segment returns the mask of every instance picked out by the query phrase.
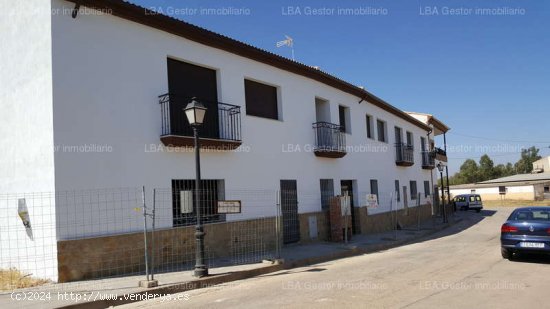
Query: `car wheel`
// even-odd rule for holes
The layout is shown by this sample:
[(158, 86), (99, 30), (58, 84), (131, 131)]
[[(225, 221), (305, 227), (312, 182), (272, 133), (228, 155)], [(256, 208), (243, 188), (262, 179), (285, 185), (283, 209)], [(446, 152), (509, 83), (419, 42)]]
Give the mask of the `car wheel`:
[(479, 213), (481, 212), (481, 209), (476, 209), (476, 212)]
[(513, 256), (513, 252), (509, 249), (503, 248), (501, 248), (501, 254), (504, 259), (512, 260)]

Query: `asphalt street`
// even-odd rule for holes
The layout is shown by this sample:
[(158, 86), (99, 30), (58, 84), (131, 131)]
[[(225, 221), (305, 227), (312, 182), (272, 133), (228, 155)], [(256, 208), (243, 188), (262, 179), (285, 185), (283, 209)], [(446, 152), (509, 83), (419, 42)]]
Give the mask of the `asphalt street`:
[(524, 256), (515, 261), (502, 260), (499, 244), (500, 227), (513, 208), (501, 208), (493, 210), (485, 210), (479, 214), (471, 212), (458, 224), (417, 243), (384, 251), (265, 275), (250, 279), (174, 295), (172, 299), (162, 298), (121, 306), (123, 308), (323, 308), (515, 308), (521, 307), (538, 308), (548, 308), (548, 288), (550, 284), (550, 258), (535, 256)]

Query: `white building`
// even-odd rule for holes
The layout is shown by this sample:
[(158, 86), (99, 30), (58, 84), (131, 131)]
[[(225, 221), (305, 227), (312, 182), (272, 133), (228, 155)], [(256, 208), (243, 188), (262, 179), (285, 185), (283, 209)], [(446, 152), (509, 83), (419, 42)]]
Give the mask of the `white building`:
[(533, 162), (533, 171), (529, 174), (520, 174), (494, 179), (472, 184), (455, 185), (450, 187), (451, 196), (474, 193), (481, 195), (483, 200), (499, 200), (503, 199), (518, 200), (541, 200), (550, 199), (550, 156)]
[[(194, 153), (168, 150), (191, 145), (191, 132), (181, 109), (195, 96), (208, 107), (205, 125), (201, 128), (202, 144), (223, 151), (203, 151), (201, 158), (203, 183), (222, 193), (243, 190), (277, 190), (297, 187), (297, 200), (293, 204), (298, 215), (323, 214), (320, 187), (334, 195), (350, 190), (356, 209), (365, 205), (364, 193), (379, 193), (380, 207), (369, 211), (369, 215), (389, 212), (390, 193), (397, 190), (400, 196), (395, 209), (429, 203), (435, 177), (433, 159), (421, 152), (431, 152), (434, 125), (402, 111), (365, 90), (312, 67), (281, 57), (232, 39), (122, 1), (113, 0), (51, 1), (27, 0), (5, 3), (0, 21), (2, 46), (0, 108), (1, 114), (0, 193), (45, 192), (131, 187), (191, 189), (195, 173)], [(40, 273), (41, 264), (58, 263), (58, 242), (100, 235), (140, 231), (142, 217), (130, 218), (124, 226), (112, 226), (93, 214), (83, 218), (89, 211), (85, 205), (66, 203), (52, 195), (46, 204), (28, 203), (34, 238), (2, 236), (1, 267), (12, 265), (31, 270), (37, 275), (57, 279), (57, 273)], [(25, 233), (12, 199), (6, 197), (0, 207), (8, 214), (1, 218), (5, 224), (16, 228), (17, 236)], [(168, 229), (186, 224), (185, 217), (174, 218), (172, 207), (157, 209), (161, 218), (156, 227)], [(243, 196), (242, 213), (234, 220), (253, 219), (258, 215)], [(299, 192), (318, 192), (318, 198), (302, 201)], [(76, 2), (82, 5), (76, 19), (71, 16)], [(410, 199), (421, 193), (420, 201)], [(16, 248), (28, 247), (24, 253)], [(357, 232), (365, 232), (358, 225)]]

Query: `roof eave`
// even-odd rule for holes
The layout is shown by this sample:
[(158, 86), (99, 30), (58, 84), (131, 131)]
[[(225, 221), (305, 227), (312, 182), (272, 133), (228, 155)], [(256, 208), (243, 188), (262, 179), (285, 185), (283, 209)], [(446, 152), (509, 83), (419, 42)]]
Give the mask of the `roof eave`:
[(367, 91), (327, 73), (300, 63), (260, 49), (231, 38), (222, 35), (188, 23), (121, 0), (66, 0), (94, 9), (108, 10), (115, 16), (164, 31), (208, 46), (223, 50), (260, 62), (315, 80), (355, 96), (383, 109), (429, 132), (430, 127)]

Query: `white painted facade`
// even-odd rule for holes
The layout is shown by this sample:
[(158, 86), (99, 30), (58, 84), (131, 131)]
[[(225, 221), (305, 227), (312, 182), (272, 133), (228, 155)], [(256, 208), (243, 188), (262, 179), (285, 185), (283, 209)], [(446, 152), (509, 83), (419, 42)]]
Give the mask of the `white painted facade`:
[(550, 156), (548, 156), (543, 158), (542, 158), (534, 162), (533, 163), (533, 170), (539, 172), (546, 173), (550, 173)]
[[(7, 81), (2, 80), (2, 131), (10, 134), (0, 137), (7, 152), (0, 153), (1, 191), (12, 192), (56, 191), (122, 187), (171, 188), (171, 179), (195, 179), (193, 153), (152, 151), (160, 145), (161, 119), (157, 96), (168, 92), (167, 57), (173, 58), (217, 70), (219, 101), (241, 106), (242, 138), (243, 144), (239, 150), (219, 153), (202, 152), (202, 179), (224, 179), (227, 194), (241, 190), (278, 190), (280, 179), (297, 179), (300, 214), (321, 211), (319, 179), (334, 179), (335, 193), (340, 194), (340, 180), (354, 180), (356, 206), (364, 206), (364, 195), (370, 192), (370, 179), (377, 179), (381, 198), (380, 208), (368, 211), (372, 213), (390, 211), (389, 195), (394, 191), (394, 181), (399, 179), (401, 188), (416, 180), (418, 192), (424, 193), (424, 181), (431, 181), (433, 170), (422, 169), (420, 139), (428, 134), (426, 130), (367, 102), (359, 103), (359, 98), (311, 79), (114, 16), (97, 14), (79, 14), (75, 20), (68, 14), (56, 14), (38, 19), (16, 21), (21, 27), (6, 23), (13, 28), (8, 59), (2, 57), (3, 72), (9, 72)], [(328, 100), (330, 122), (338, 124), (338, 105), (349, 106), (351, 134), (346, 134), (347, 155), (341, 159), (320, 158), (313, 155), (314, 134), (312, 123), (316, 121), (315, 98)], [(272, 120), (246, 115), (244, 84), (245, 77), (278, 87), (281, 120)], [(95, 230), (102, 230), (103, 221), (99, 218), (90, 226), (90, 218), (80, 218), (87, 210), (75, 205), (60, 205), (56, 208), (57, 232), (48, 242), (93, 235)], [(394, 125), (412, 133), (415, 147), (414, 166), (400, 167), (395, 164)], [(388, 143), (366, 138), (365, 114), (386, 122)], [(142, 216), (134, 216), (122, 227), (103, 227), (113, 233), (142, 230)], [(242, 196), (243, 214), (228, 216), (228, 221), (258, 216), (253, 203)], [(156, 209), (162, 221), (156, 223), (158, 228), (171, 228), (172, 208)], [(75, 4), (66, 1), (51, 0), (52, 12), (71, 11)], [(64, 151), (64, 147), (85, 145), (102, 148), (100, 152), (78, 152)], [(12, 65), (18, 57), (31, 62), (27, 64), (35, 72), (31, 75), (20, 67)], [(85, 222), (76, 234), (66, 229), (62, 222), (78, 225), (80, 221)], [(36, 7), (36, 3), (45, 1), (18, 1), (16, 5)], [(21, 42), (21, 35), (28, 35), (33, 44), (26, 42)], [(24, 147), (37, 145), (34, 151), (19, 151)], [(354, 147), (363, 147), (371, 151), (350, 151)], [(403, 198), (394, 208), (403, 208)], [(309, 193), (307, 199), (300, 196), (300, 192)], [(409, 201), (409, 207), (416, 206), (416, 201)], [(423, 193), (421, 204), (428, 202)], [(318, 200), (308, 197), (318, 194)]]
[[(51, 273), (57, 264), (54, 205), (48, 197), (40, 198), (22, 194), (29, 192), (55, 192), (53, 137), (52, 90), (51, 29), (50, 2), (38, 0), (15, 1), (1, 0), (0, 21), (0, 145), (0, 228), (0, 268), (14, 267), (32, 270), (34, 276), (55, 278), (57, 274)], [(18, 215), (18, 199), (26, 197), (34, 238), (28, 237), (22, 222)]]
[[(495, 186), (493, 187), (475, 188), (471, 188), (455, 189), (451, 188), (450, 193), (451, 191), (451, 196), (454, 196), (462, 194), (468, 194), (473, 193), (482, 195), (494, 195), (499, 196), (499, 186)], [(514, 194), (531, 195), (534, 200), (534, 185), (521, 185), (519, 186), (506, 186), (506, 191), (507, 195), (510, 194)]]

